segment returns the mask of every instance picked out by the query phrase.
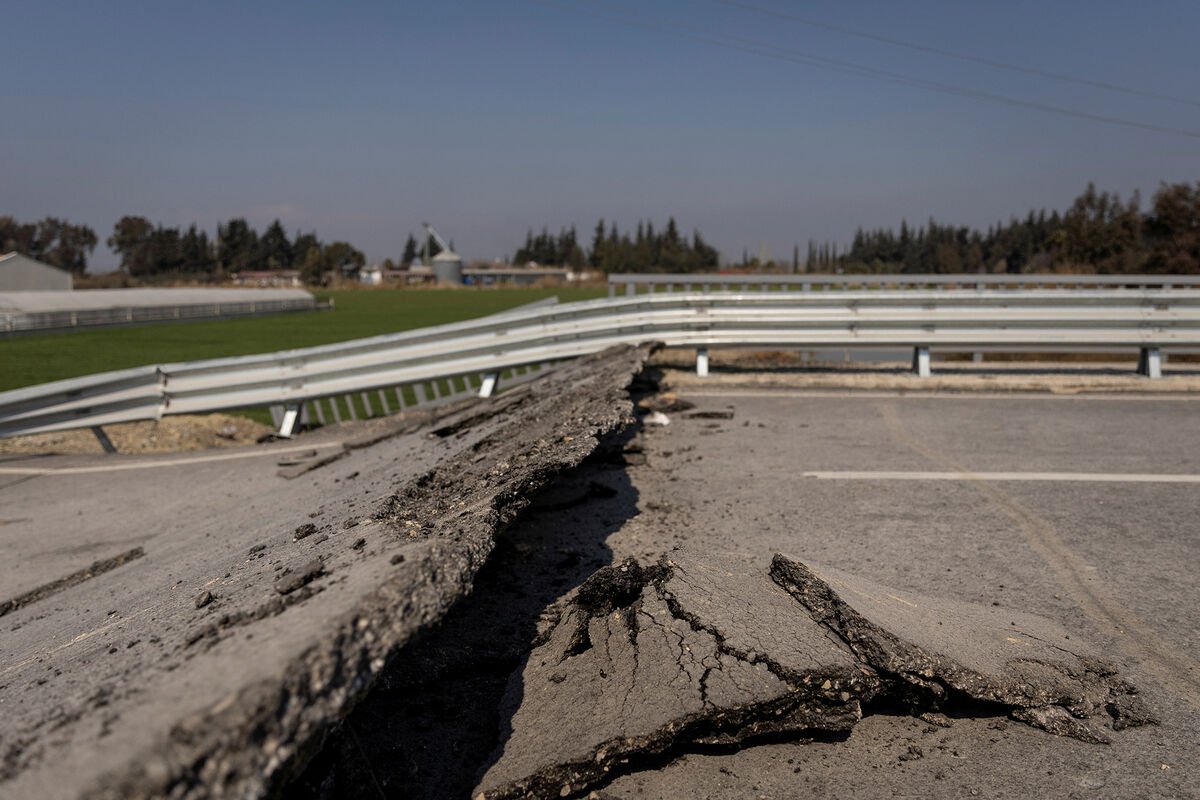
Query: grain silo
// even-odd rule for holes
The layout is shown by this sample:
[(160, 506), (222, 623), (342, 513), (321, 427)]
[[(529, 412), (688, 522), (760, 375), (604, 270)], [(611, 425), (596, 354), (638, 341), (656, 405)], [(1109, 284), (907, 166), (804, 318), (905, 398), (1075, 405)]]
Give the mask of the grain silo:
[(428, 236), (433, 238), (441, 250), (430, 262), (437, 283), (461, 285), (463, 281), (463, 263), (461, 257), (455, 253), (428, 223), (423, 223)]

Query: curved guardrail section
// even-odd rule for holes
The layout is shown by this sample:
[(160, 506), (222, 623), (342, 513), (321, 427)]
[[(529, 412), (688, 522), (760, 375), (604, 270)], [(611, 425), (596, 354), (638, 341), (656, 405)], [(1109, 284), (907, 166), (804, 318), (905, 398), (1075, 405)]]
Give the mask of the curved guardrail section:
[(1056, 350), (1140, 348), (1144, 374), (1158, 377), (1160, 348), (1200, 348), (1200, 291), (1081, 290), (1077, 291), (945, 290), (931, 291), (655, 293), (533, 308), (490, 317), (324, 346), (243, 357), (168, 364), (94, 375), (0, 393), (0, 437), (255, 406), (283, 405), (294, 411), (309, 400), (457, 376), (485, 374), (484, 391), (489, 392), (501, 370), (581, 356), (613, 345), (659, 341), (669, 346), (698, 347), (704, 370), (709, 347), (913, 347), (917, 371), (927, 375), (929, 349), (969, 351), (983, 347), (1043, 347)]
[(614, 298), (622, 285), (626, 295), (631, 296), (641, 291), (699, 291), (739, 289), (744, 292), (753, 289), (795, 291), (868, 289), (921, 290), (944, 289), (1045, 289), (1068, 290), (1091, 289), (1157, 289), (1200, 288), (1200, 276), (1164, 274), (1087, 275), (1083, 274), (931, 273), (812, 273), (778, 274), (690, 273), (682, 274), (634, 273), (616, 273), (608, 276), (609, 296)]

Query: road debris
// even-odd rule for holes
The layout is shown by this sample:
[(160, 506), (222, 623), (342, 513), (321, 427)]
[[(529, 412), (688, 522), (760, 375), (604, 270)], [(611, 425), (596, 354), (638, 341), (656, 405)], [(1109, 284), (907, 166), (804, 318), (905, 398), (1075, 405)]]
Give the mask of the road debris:
[[(479, 785), (484, 798), (571, 796), (602, 785), (613, 772), (694, 745), (735, 745), (765, 734), (846, 734), (876, 703), (908, 708), (914, 716), (951, 709), (990, 707), (1053, 733), (1093, 742), (1108, 741), (1098, 720), (1109, 717), (1114, 729), (1153, 721), (1133, 689), (1075, 638), (1065, 648), (1065, 631), (1047, 620), (965, 603), (922, 597), (776, 555), (768, 569), (739, 557), (675, 551), (657, 565), (645, 568), (632, 560), (601, 569), (577, 590), (526, 664), (509, 682), (511, 731)], [(561, 719), (588, 719), (568, 737), (561, 736)], [(902, 762), (922, 757), (921, 748), (913, 746), (900, 756)]]
[(286, 574), (275, 580), (274, 585), (275, 591), (282, 595), (287, 595), (305, 586), (326, 573), (325, 567), (320, 559), (314, 559), (302, 565), (299, 569)]

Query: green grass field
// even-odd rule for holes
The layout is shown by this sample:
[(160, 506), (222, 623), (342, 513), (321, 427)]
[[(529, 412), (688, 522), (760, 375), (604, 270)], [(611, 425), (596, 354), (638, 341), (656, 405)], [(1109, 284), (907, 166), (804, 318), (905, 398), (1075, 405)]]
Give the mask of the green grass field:
[(551, 296), (567, 302), (605, 296), (605, 288), (562, 288), (554, 289), (489, 289), (340, 291), (316, 292), (321, 299), (330, 298), (336, 303), (333, 310), (218, 321), (178, 323), (17, 337), (0, 340), (0, 391), (33, 384), (142, 365), (260, 353), (336, 342), (479, 317)]

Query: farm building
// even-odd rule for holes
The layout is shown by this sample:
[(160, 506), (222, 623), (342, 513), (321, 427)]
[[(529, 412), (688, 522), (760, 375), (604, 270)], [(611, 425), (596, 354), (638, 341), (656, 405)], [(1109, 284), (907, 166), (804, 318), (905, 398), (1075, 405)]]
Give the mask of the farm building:
[(0, 291), (67, 291), (73, 289), (73, 278), (70, 273), (15, 252), (0, 255)]

